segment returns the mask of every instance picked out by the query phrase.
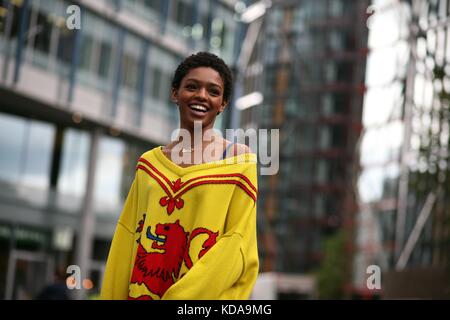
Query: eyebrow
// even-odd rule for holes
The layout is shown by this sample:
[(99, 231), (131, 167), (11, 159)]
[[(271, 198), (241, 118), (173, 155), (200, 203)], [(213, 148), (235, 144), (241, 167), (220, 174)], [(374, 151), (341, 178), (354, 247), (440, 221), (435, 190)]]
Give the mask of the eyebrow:
[[(207, 85), (211, 85), (222, 89), (223, 87), (223, 86), (217, 83), (213, 82), (207, 82)], [(194, 78), (187, 78), (186, 81), (190, 81), (201, 82), (203, 82), (199, 80)]]

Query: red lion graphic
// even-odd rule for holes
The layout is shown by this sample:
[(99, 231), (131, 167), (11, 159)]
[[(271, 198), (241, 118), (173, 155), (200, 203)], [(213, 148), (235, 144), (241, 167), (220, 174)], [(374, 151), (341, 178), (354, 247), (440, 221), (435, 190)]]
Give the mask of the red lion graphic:
[(188, 268), (191, 269), (193, 265), (191, 258), (189, 254), (189, 250), (191, 242), (195, 237), (201, 234), (208, 234), (209, 237), (203, 242), (202, 247), (203, 249), (199, 251), (198, 257), (199, 259), (215, 244), (217, 240), (218, 232), (213, 232), (205, 228), (200, 227), (193, 230), (189, 238), (185, 258), (185, 263)]
[[(184, 230), (177, 219), (176, 223), (157, 224), (154, 236), (149, 226), (147, 230), (147, 238), (154, 240), (150, 248), (162, 250), (165, 252), (147, 252), (140, 242), (139, 243), (134, 267), (132, 272), (131, 283), (142, 284), (143, 282), (149, 291), (161, 297), (174, 282), (178, 278), (180, 269), (185, 255), (187, 244), (188, 234)], [(146, 295), (136, 299), (152, 299)], [(135, 299), (130, 296), (129, 299)]]

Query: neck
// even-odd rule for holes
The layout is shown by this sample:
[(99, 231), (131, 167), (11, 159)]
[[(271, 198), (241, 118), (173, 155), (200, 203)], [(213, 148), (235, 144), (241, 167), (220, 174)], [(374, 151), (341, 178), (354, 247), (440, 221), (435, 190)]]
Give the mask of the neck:
[(189, 137), (183, 136), (185, 135), (180, 135), (177, 137), (176, 144), (181, 143), (185, 149), (189, 150), (194, 149), (203, 149), (203, 148), (219, 138), (215, 132), (211, 132), (213, 129), (213, 125), (208, 125), (204, 127), (198, 126), (180, 126), (180, 129), (183, 129), (189, 132)]

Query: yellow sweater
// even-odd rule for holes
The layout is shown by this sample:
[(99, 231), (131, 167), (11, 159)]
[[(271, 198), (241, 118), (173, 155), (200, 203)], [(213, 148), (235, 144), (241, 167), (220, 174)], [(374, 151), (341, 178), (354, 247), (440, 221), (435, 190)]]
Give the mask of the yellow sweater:
[(257, 187), (256, 154), (244, 154), (214, 162), (201, 164), (183, 168), (170, 161), (162, 152), (161, 147), (157, 147), (143, 154), (138, 162), (135, 177), (118, 222), (108, 257), (100, 298), (108, 299), (248, 299), (250, 295), (258, 273), (258, 257), (256, 231), (256, 209)]

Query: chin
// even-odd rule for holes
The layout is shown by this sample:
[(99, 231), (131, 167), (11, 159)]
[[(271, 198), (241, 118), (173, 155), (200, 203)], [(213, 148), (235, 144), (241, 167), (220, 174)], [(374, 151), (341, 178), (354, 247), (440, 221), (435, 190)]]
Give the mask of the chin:
[(213, 118), (205, 118), (201, 119), (192, 117), (187, 117), (181, 122), (193, 128), (196, 121), (199, 122), (201, 122), (202, 126), (202, 127), (209, 126), (209, 125), (213, 126), (215, 122), (215, 117)]

